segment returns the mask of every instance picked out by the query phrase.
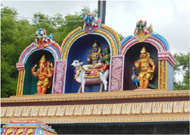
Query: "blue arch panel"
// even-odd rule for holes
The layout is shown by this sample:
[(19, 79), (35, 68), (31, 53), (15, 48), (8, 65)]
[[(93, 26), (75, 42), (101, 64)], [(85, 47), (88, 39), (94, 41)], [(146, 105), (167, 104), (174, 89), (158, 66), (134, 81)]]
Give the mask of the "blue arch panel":
[(170, 49), (169, 45), (167, 41), (164, 37), (157, 33), (153, 33), (151, 36), (156, 38), (160, 40), (164, 45), (167, 51), (171, 50)]
[[(108, 46), (108, 44), (106, 40), (102, 37), (98, 35), (90, 34), (91, 35), (86, 35), (76, 40), (71, 47), (69, 51), (67, 62), (66, 85), (65, 93), (77, 93), (80, 86), (80, 83), (76, 82), (76, 80), (74, 80), (74, 70), (76, 69), (73, 69), (69, 66), (72, 64), (73, 60), (79, 59), (80, 58), (83, 63), (84, 61), (84, 65), (87, 64), (87, 57), (89, 53), (89, 50), (92, 50), (92, 46), (94, 43), (96, 41), (98, 45), (99, 45), (102, 50)], [(98, 84), (96, 85), (90, 85), (85, 87), (85, 92), (98, 92), (100, 88), (100, 85)]]

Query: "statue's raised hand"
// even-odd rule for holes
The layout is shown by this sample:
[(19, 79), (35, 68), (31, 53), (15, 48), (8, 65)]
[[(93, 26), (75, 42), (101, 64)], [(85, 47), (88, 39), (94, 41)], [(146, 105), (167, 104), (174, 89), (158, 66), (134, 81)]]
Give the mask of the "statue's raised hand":
[(37, 63), (36, 65), (33, 65), (35, 66), (31, 68), (31, 71), (34, 72), (36, 67), (37, 67)]

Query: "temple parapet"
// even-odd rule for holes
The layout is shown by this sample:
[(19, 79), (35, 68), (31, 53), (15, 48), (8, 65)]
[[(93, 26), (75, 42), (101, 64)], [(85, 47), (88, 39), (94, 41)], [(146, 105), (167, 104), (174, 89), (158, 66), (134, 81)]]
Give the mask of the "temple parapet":
[[(105, 92), (129, 90), (140, 89), (164, 89), (173, 90), (173, 67), (175, 64), (175, 59), (170, 52), (169, 48), (169, 44), (165, 38), (159, 34), (154, 32), (151, 24), (149, 27), (146, 26), (148, 22), (140, 20), (136, 25), (134, 36), (131, 35), (120, 41), (119, 37), (116, 31), (108, 26), (101, 24), (101, 20), (99, 18), (96, 20), (94, 15), (88, 14), (85, 18), (83, 28), (80, 27), (70, 32), (63, 41), (61, 48), (56, 42), (52, 40), (52, 34), (48, 38), (46, 35), (46, 31), (41, 29), (36, 32), (36, 42), (27, 47), (21, 54), (18, 62), (16, 66), (19, 71), (19, 75), (17, 91), (17, 95), (40, 94), (58, 94), (69, 93), (92, 92)], [(43, 73), (49, 74), (48, 76), (44, 77)], [(40, 65), (46, 67), (40, 69)], [(45, 60), (41, 60), (43, 55)]]
[[(163, 36), (154, 32), (152, 25), (147, 26), (147, 22), (141, 20), (137, 22), (134, 34), (127, 37), (121, 41), (116, 31), (108, 26), (101, 24), (101, 20), (93, 15), (87, 13), (83, 27), (79, 27), (68, 34), (63, 41), (61, 47), (52, 39), (52, 34), (47, 38), (45, 30), (39, 29), (36, 33), (35, 43), (33, 43), (24, 49), (20, 56), (16, 67), (19, 71), (17, 90), (16, 96), (1, 99), (1, 124), (10, 123), (3, 126), (2, 133), (17, 133), (17, 127), (7, 130), (11, 125), (10, 121), (17, 121), (21, 120), (26, 121), (30, 119), (36, 119), (53, 126), (60, 131), (64, 131), (63, 126), (69, 124), (75, 129), (74, 124), (86, 124), (88, 129), (90, 124), (101, 125), (104, 131), (104, 125), (118, 124), (125, 125), (135, 123), (143, 124), (147, 127), (147, 123), (163, 124), (164, 127), (167, 123), (174, 123), (179, 124), (184, 123), (185, 126), (189, 120), (190, 106), (189, 95), (189, 91), (182, 90), (178, 91), (173, 91), (173, 70), (176, 60), (171, 54), (169, 44)], [(38, 132), (50, 132), (53, 134), (57, 133), (45, 124), (45, 131), (41, 130), (44, 126), (38, 125), (38, 130), (35, 129), (29, 130), (22, 125), (18, 131), (34, 133)], [(115, 133), (109, 129), (110, 133)], [(133, 128), (136, 130), (137, 125)], [(151, 127), (145, 129), (153, 129)]]
[(20, 118), (26, 119), (30, 118), (36, 118), (41, 121), (47, 124), (63, 124), (86, 123), (113, 123), (124, 122), (128, 123), (141, 122), (185, 122), (189, 121), (190, 105), (189, 96), (189, 91), (183, 90), (178, 91), (156, 90), (149, 90), (147, 93), (147, 90), (128, 90), (130, 91), (125, 91), (107, 92), (105, 95), (99, 92), (89, 93), (55, 94), (52, 97), (52, 94), (40, 95), (35, 95), (13, 96), (8, 99), (6, 98), (2, 98), (1, 117), (1, 123), (5, 124), (12, 120), (16, 120)]

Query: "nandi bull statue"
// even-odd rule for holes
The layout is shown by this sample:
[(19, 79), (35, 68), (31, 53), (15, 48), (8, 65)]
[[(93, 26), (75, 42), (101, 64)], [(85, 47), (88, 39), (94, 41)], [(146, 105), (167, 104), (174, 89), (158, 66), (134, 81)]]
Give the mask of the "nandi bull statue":
[[(109, 69), (106, 69), (104, 73), (102, 70), (102, 69), (98, 68), (100, 69), (92, 69), (91, 72), (94, 72), (94, 70), (97, 70), (97, 76), (95, 77), (90, 77), (86, 74), (89, 74), (89, 68), (93, 65), (84, 65), (82, 64), (84, 63), (79, 60), (74, 60), (70, 66), (76, 68), (75, 73), (75, 80), (80, 83), (81, 83), (81, 85), (78, 91), (79, 94), (81, 90), (83, 94), (85, 87), (86, 83), (87, 85), (96, 84), (100, 84), (98, 83), (102, 84), (99, 86), (101, 86), (100, 91), (101, 92), (104, 86), (104, 90), (106, 91), (108, 90), (107, 85), (108, 83), (107, 78), (108, 80)], [(105, 64), (101, 63), (98, 63), (103, 66), (102, 67), (102, 68), (104, 67), (103, 65)]]

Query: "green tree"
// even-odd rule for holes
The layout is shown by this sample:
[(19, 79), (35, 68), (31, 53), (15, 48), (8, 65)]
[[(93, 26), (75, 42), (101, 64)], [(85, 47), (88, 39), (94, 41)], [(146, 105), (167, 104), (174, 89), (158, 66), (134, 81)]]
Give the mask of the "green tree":
[[(176, 64), (174, 68), (174, 90), (189, 90), (189, 70), (190, 72), (189, 68), (189, 64), (190, 60), (189, 62), (190, 53), (186, 54), (181, 53), (177, 54), (174, 54), (174, 56), (176, 60)], [(180, 73), (181, 75), (182, 73), (183, 79), (182, 81), (177, 81), (176, 75)]]
[(12, 31), (14, 31), (17, 24), (16, 23), (16, 17), (17, 13), (15, 9), (11, 9), (7, 7), (1, 9), (1, 15), (2, 13), (1, 20), (1, 60), (1, 93), (2, 97), (6, 97), (15, 94), (16, 82), (17, 79), (16, 74), (18, 74), (17, 71), (16, 71), (13, 63), (16, 56), (14, 56), (16, 52), (16, 47), (14, 44), (14, 43), (16, 36), (14, 32)]
[(61, 45), (64, 38), (73, 30), (79, 27), (83, 27), (83, 23), (84, 23), (83, 21), (85, 16), (89, 13), (97, 15), (97, 10), (95, 10), (91, 12), (89, 8), (87, 7), (82, 7), (84, 8), (80, 11), (82, 12), (76, 12), (73, 14), (69, 14), (63, 18), (61, 18), (62, 16), (58, 14), (53, 18), (55, 22), (59, 22), (58, 26), (57, 24), (56, 26), (54, 34), (53, 32), (53, 37), (55, 37), (54, 40), (60, 45)]

